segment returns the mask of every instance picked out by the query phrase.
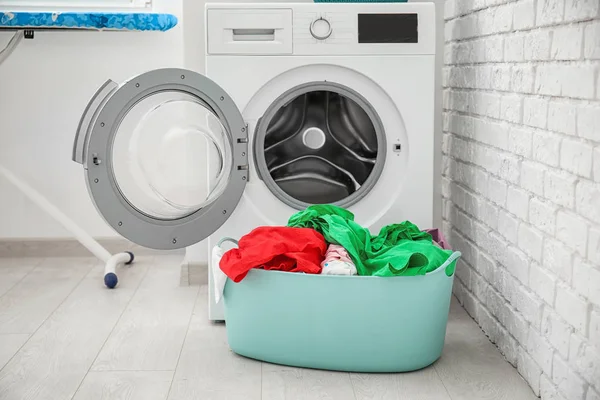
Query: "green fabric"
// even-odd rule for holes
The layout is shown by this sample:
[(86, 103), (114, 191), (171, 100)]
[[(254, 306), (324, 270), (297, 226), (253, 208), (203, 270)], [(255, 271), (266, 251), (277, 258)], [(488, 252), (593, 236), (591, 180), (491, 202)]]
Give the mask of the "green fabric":
[[(422, 231), (415, 225), (408, 221), (383, 227), (378, 235), (373, 237), (368, 229), (362, 227), (354, 221), (354, 215), (349, 211), (339, 207), (330, 205), (315, 205), (293, 215), (288, 222), (289, 227), (306, 227), (314, 229), (323, 234), (327, 242), (343, 246), (348, 252), (355, 264), (359, 275), (366, 276), (406, 276), (423, 275), (440, 267), (452, 254), (452, 250), (444, 250), (434, 244), (430, 235)], [(454, 266), (446, 271), (446, 275), (451, 276), (454, 272)]]

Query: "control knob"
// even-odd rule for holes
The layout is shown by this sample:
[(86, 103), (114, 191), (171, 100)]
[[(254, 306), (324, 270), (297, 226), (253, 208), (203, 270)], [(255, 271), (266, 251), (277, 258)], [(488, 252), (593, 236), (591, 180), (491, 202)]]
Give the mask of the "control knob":
[(326, 18), (320, 17), (312, 22), (310, 26), (310, 32), (313, 37), (318, 40), (325, 40), (331, 36), (332, 32), (332, 28), (330, 23)]

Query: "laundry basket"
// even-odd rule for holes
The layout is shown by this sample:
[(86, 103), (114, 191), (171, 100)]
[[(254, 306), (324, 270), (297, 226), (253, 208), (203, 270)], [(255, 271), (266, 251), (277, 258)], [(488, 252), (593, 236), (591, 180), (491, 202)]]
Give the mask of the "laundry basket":
[(237, 284), (227, 280), (224, 295), (225, 315), (229, 345), (234, 352), (240, 355), (277, 364), (320, 369), (360, 372), (399, 372), (416, 370), (430, 365), (440, 357), (443, 348), (451, 296), (454, 273), (449, 276), (445, 273), (447, 266), (454, 267), (461, 253), (455, 252), (442, 267), (426, 275), (420, 276), (380, 277), (314, 275), (252, 269), (243, 281)]

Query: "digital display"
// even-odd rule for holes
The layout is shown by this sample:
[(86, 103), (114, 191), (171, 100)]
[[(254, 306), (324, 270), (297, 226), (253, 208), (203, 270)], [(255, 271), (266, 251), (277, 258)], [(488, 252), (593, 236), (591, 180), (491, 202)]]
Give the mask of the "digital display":
[(418, 14), (358, 14), (358, 43), (418, 43)]

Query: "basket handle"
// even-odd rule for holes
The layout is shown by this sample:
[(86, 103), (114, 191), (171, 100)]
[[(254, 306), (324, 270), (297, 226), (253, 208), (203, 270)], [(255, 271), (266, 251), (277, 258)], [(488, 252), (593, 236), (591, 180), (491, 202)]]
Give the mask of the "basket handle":
[(462, 253), (458, 251), (454, 251), (451, 255), (440, 269), (442, 269), (443, 268), (446, 272), (447, 277), (452, 277), (455, 272), (455, 268), (454, 271), (453, 270), (451, 274), (448, 274), (446, 270), (453, 263), (461, 257)]
[(221, 245), (225, 242), (229, 242), (233, 243), (237, 246), (239, 246), (239, 242), (236, 240), (232, 238), (228, 237), (223, 237), (217, 244), (217, 246), (221, 247)]

